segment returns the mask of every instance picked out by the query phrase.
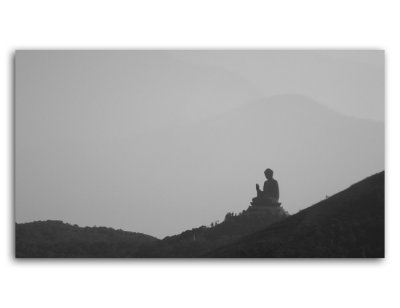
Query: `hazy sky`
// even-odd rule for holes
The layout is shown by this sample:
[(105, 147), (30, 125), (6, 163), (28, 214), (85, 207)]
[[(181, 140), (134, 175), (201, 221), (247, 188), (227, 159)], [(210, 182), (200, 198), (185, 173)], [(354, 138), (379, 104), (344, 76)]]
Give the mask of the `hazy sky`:
[(99, 225), (146, 233), (161, 237), (222, 219), (226, 212), (246, 209), (255, 192), (255, 183), (262, 184), (264, 168), (272, 167), (281, 186), (283, 207), (293, 213), (373, 173), (384, 170), (384, 51), (17, 51), (15, 59), (16, 89), (16, 218), (18, 222), (37, 220), (56, 219), (81, 225)]

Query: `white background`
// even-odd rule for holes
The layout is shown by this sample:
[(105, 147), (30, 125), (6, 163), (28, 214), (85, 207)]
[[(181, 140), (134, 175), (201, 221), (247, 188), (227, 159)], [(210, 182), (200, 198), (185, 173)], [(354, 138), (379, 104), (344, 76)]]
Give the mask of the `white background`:
[[(398, 1), (354, 1), (350, 0), (318, 1), (305, 0), (299, 1), (240, 1), (228, 0), (174, 1), (160, 0), (132, 1), (37, 0), (33, 1), (3, 0), (0, 4), (0, 39), (1, 147), (1, 178), (0, 302), (2, 307), (204, 307), (345, 307), (399, 307), (400, 256), (399, 233), (399, 198), (397, 194), (396, 174), (399, 170), (399, 147), (395, 133), (399, 126), (400, 42), (399, 35), (400, 23)], [(38, 261), (15, 260), (13, 254), (12, 157), (12, 53), (17, 48), (173, 48), (185, 48), (370, 48), (386, 49), (387, 71), (387, 96), (386, 111), (387, 135), (386, 156), (387, 170), (386, 239), (386, 259), (365, 261), (262, 260), (216, 261), (142, 261), (138, 260)]]

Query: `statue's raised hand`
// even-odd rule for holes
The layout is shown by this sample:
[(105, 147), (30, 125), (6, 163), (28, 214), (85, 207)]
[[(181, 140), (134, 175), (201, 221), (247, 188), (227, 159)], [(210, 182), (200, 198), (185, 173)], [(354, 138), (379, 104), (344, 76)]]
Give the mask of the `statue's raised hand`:
[(260, 187), (259, 184), (256, 184), (256, 190), (259, 191), (260, 191)]

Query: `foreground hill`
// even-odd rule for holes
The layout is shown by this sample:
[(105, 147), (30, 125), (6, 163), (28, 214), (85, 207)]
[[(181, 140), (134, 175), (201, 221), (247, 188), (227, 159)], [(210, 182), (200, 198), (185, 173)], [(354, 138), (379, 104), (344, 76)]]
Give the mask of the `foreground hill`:
[(384, 257), (384, 171), (355, 184), (343, 191), (300, 212), (280, 222), (274, 224), (258, 232), (245, 237), (231, 244), (216, 249), (205, 256), (209, 257), (261, 257), (265, 258), (276, 257), (329, 257), (333, 258), (342, 257), (358, 258), (365, 257), (380, 258)]
[(347, 189), (290, 217), (282, 207), (256, 207), (252, 206), (238, 214), (228, 213), (223, 222), (214, 224), (210, 227), (204, 226), (185, 231), (178, 235), (166, 237), (162, 240), (143, 234), (102, 227), (80, 227), (57, 221), (43, 221), (21, 224), (16, 224), (16, 257), (148, 257), (152, 258), (167, 257), (183, 258), (204, 257), (313, 257), (384, 257), (384, 171), (355, 184)]
[(50, 257), (66, 258), (73, 257), (79, 258), (90, 257), (128, 257), (133, 255), (141, 246), (158, 240), (151, 236), (139, 233), (129, 232), (102, 227), (81, 227), (64, 223), (60, 221), (48, 220), (20, 224), (16, 224), (16, 257), (25, 258), (23, 257), (33, 258), (37, 257), (41, 258)]

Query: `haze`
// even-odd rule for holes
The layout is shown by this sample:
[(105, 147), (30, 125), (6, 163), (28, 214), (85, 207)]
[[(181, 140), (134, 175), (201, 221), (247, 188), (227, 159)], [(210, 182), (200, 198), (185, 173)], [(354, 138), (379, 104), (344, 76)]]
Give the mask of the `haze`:
[(267, 167), (272, 168), (280, 185), (282, 206), (290, 213), (294, 213), (384, 168), (384, 51), (365, 51), (146, 51), (17, 51), (15, 58), (15, 157), (16, 222), (55, 219), (83, 226), (104, 226), (149, 234), (160, 238), (222, 219), (227, 212), (239, 212), (247, 208), (255, 192), (255, 184), (264, 182), (263, 172)]

